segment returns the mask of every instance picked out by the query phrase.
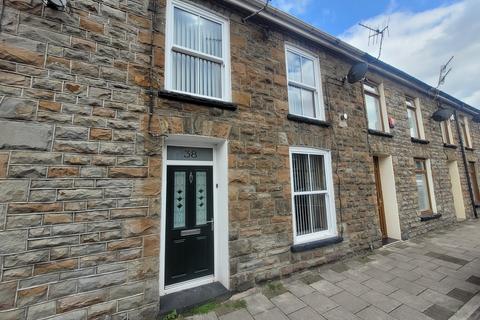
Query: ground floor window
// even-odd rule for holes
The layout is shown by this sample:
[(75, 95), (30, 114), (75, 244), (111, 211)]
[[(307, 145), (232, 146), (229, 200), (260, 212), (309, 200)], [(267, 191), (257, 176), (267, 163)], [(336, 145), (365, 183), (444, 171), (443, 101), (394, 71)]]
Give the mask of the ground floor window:
[(415, 159), (415, 173), (417, 189), (418, 203), (418, 211), (423, 214), (430, 214), (432, 211), (432, 206), (430, 190), (428, 173), (427, 166), (427, 161), (424, 159)]
[(295, 243), (303, 243), (336, 236), (336, 218), (334, 204), (333, 184), (332, 179), (331, 157), (329, 151), (306, 148), (291, 148), (290, 152), (291, 156), (292, 198)]

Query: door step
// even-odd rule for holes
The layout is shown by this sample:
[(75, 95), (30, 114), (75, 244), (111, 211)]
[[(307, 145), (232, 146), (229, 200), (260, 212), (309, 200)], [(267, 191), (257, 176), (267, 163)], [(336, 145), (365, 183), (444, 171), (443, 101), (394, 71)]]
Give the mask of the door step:
[(231, 292), (225, 288), (220, 282), (215, 282), (209, 284), (166, 295), (160, 298), (160, 310), (159, 312), (160, 316), (167, 314), (175, 310), (180, 313), (212, 301), (222, 301), (226, 300), (231, 296)]

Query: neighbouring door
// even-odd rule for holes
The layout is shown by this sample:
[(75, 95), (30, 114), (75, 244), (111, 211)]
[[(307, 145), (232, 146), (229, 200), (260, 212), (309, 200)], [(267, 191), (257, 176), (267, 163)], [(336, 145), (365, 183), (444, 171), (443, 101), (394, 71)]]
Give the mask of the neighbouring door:
[(382, 242), (386, 242), (388, 238), (386, 222), (385, 211), (384, 200), (382, 191), (382, 187), (380, 170), (379, 159), (378, 157), (374, 157), (374, 162), (375, 180), (377, 197), (377, 201), (380, 227), (382, 235)]
[(167, 166), (167, 203), (166, 207), (165, 284), (170, 285), (214, 274), (214, 244), (213, 221), (213, 171), (211, 166)]

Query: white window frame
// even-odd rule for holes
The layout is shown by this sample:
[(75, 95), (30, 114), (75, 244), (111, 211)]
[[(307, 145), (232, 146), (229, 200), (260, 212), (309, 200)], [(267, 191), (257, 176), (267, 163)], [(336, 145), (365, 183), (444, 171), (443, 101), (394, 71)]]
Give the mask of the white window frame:
[[(165, 67), (165, 89), (169, 91), (206, 99), (228, 102), (232, 101), (231, 83), (230, 48), (230, 26), (229, 19), (205, 8), (201, 8), (196, 5), (176, 0), (167, 0), (166, 14)], [(172, 54), (173, 51), (186, 54), (221, 64), (222, 68), (221, 74), (222, 90), (222, 98), (219, 98), (182, 91), (173, 89), (173, 77)], [(193, 14), (201, 16), (206, 19), (222, 25), (222, 49), (223, 57), (221, 58), (180, 46), (174, 44), (174, 8), (178, 8)]]
[[(416, 118), (417, 129), (419, 137), (415, 137), (411, 136), (413, 138), (421, 139), (425, 140), (425, 135), (423, 123), (423, 119), (420, 105), (420, 101), (419, 98), (413, 98), (409, 96), (406, 96), (406, 100), (405, 102), (407, 110), (410, 109), (414, 109), (415, 114)], [(412, 105), (409, 109), (409, 102)], [(408, 113), (407, 115), (408, 118)]]
[[(464, 137), (464, 143), (467, 148), (473, 148), (473, 145), (471, 137), (470, 129), (469, 120), (467, 116), (459, 116), (460, 126), (462, 126), (462, 121), (465, 128), (465, 133), (463, 134), (467, 136)], [(463, 128), (461, 128), (462, 133), (463, 132)]]
[(452, 118), (454, 118), (453, 115), (452, 117), (440, 123), (441, 133), (442, 133), (442, 137), (444, 144), (451, 145), (455, 145), (455, 141), (453, 136), (453, 132), (451, 126)]
[[(300, 147), (290, 147), (289, 151), (290, 165), (291, 193), (292, 216), (293, 222), (293, 239), (295, 245), (331, 238), (338, 236), (337, 224), (336, 220), (335, 199), (332, 172), (331, 152), (328, 150)], [(295, 204), (295, 195), (310, 194), (313, 192), (294, 192), (293, 154), (321, 155), (324, 159), (324, 169), (325, 175), (326, 191), (316, 192), (317, 193), (326, 194), (326, 204), (327, 216), (328, 230), (313, 233), (305, 235), (301, 235), (297, 236)]]
[[(372, 96), (376, 96), (379, 100), (381, 117), (382, 125), (382, 129), (380, 132), (390, 133), (390, 128), (388, 120), (388, 116), (386, 104), (386, 100), (384, 90), (384, 83), (378, 83), (371, 81), (366, 80), (362, 85), (362, 90), (364, 97), (364, 102), (365, 106), (364, 106), (367, 117), (367, 128), (370, 130), (378, 131), (377, 129), (373, 129), (368, 127), (368, 120), (369, 122), (368, 115), (366, 97), (367, 94)], [(376, 93), (365, 89), (365, 85), (376, 88), (378, 92)]]
[[(294, 113), (290, 105), (290, 96), (288, 100), (289, 109), (289, 113), (295, 115), (306, 118), (325, 121), (325, 107), (323, 97), (322, 84), (320, 62), (318, 56), (306, 50), (293, 45), (286, 43), (285, 46), (285, 65), (287, 84), (287, 91), (290, 85), (299, 88), (314, 91), (314, 106), (316, 117), (311, 117)], [(314, 69), (315, 85), (314, 87), (301, 83), (289, 79), (288, 68), (288, 52), (291, 52), (309, 59), (314, 62)]]

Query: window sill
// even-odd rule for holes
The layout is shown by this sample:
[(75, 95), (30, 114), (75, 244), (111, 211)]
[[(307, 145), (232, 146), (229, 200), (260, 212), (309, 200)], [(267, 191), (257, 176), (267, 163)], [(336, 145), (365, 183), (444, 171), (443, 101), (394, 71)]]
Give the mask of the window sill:
[(474, 151), (474, 148), (470, 147), (465, 147), (466, 150), (470, 151)]
[(423, 139), (422, 139), (411, 137), (411, 142), (420, 144), (424, 144), (425, 145), (430, 143), (430, 141)]
[(287, 119), (298, 122), (304, 123), (311, 124), (323, 127), (327, 127), (327, 128), (331, 126), (331, 122), (315, 119), (309, 118), (297, 115), (292, 114), (288, 114), (287, 117)]
[(450, 144), (444, 143), (444, 147), (447, 148), (453, 149), (457, 149), (457, 145)]
[(229, 102), (220, 101), (212, 99), (204, 98), (200, 97), (196, 97), (192, 95), (180, 93), (164, 90), (159, 90), (158, 95), (161, 98), (177, 101), (190, 103), (197, 104), (205, 106), (214, 107), (222, 109), (230, 110), (234, 111), (237, 110), (237, 105), (233, 103)]
[(393, 138), (393, 134), (385, 132), (372, 129), (368, 129), (368, 133), (372, 135), (380, 136), (384, 137)]
[(311, 250), (331, 245), (339, 243), (343, 241), (342, 237), (337, 236), (335, 237), (329, 238), (311, 242), (291, 246), (291, 252), (295, 253), (308, 251)]
[(443, 215), (441, 214), (433, 214), (432, 212), (432, 214), (421, 216), (420, 219), (421, 222), (424, 222), (432, 220), (438, 219)]

